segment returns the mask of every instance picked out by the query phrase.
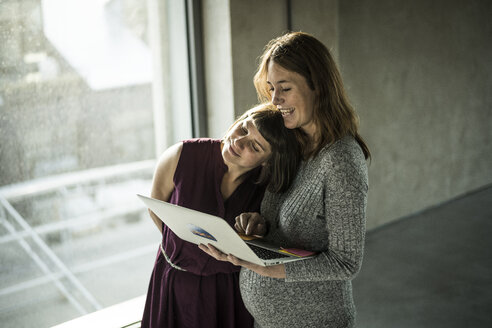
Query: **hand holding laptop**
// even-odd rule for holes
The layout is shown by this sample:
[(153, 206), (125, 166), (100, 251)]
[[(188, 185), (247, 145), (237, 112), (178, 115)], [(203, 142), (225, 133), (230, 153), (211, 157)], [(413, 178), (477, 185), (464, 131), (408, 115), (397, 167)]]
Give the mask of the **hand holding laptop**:
[[(280, 264), (266, 267), (242, 260), (231, 254), (225, 254), (220, 251), (211, 244), (206, 245), (202, 244), (198, 247), (206, 253), (220, 261), (227, 261), (237, 266), (241, 266), (251, 270), (263, 276), (269, 276), (267, 277), (282, 279), (286, 277), (285, 268), (285, 264)], [(243, 213), (236, 217), (236, 222), (234, 227), (243, 240), (249, 240), (257, 238), (262, 238), (266, 233), (266, 223), (263, 217), (258, 213), (249, 212), (247, 213)]]
[[(262, 266), (246, 261), (240, 259), (231, 254), (225, 254), (210, 244), (200, 244), (199, 248), (206, 253), (220, 261), (227, 261), (237, 266), (241, 266), (251, 270), (263, 276), (282, 279), (286, 277), (284, 264), (280, 264), (266, 267)], [(258, 238), (262, 238), (266, 233), (266, 223), (263, 217), (258, 213), (243, 213), (237, 217), (234, 227), (237, 231), (242, 240), (252, 240)], [(280, 251), (284, 253), (300, 257), (306, 257), (315, 255), (315, 253), (309, 251), (291, 248), (291, 249), (282, 248)]]
[[(225, 254), (210, 244), (205, 245), (200, 243), (199, 248), (206, 253), (220, 261), (227, 261), (237, 266), (241, 266), (249, 269), (261, 275), (276, 278), (285, 278), (285, 266), (282, 264), (267, 267), (258, 265), (250, 262), (244, 261), (231, 254)], [(248, 213), (243, 213), (236, 217), (234, 227), (243, 240), (250, 240), (264, 236), (266, 232), (266, 223), (259, 213), (254, 213), (250, 212)]]
[[(279, 278), (284, 271), (282, 263), (307, 259), (316, 254), (300, 254), (292, 249), (287, 250), (277, 245), (272, 245), (261, 237), (266, 234), (266, 221), (257, 213), (247, 213), (237, 218), (237, 225), (243, 233), (239, 233), (222, 218), (147, 197), (142, 195), (137, 195), (157, 217), (181, 239), (199, 245), (201, 249), (218, 260), (225, 261), (251, 269), (261, 274)], [(274, 269), (259, 269), (259, 268), (273, 265)], [(235, 254), (229, 256), (225, 254)]]
[(237, 266), (241, 266), (248, 269), (253, 271), (260, 275), (265, 276), (272, 278), (282, 279), (286, 278), (285, 266), (284, 264), (280, 264), (269, 266), (262, 266), (246, 261), (240, 259), (231, 254), (225, 254), (220, 251), (211, 244), (203, 245), (205, 244), (200, 244), (199, 247), (200, 249), (214, 258), (219, 261), (227, 261)]

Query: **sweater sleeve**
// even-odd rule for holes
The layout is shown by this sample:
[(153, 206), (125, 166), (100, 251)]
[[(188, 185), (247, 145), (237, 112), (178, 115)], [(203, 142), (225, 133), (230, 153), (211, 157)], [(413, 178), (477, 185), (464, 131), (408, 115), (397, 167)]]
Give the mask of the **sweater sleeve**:
[(367, 168), (363, 157), (355, 156), (349, 152), (328, 156), (326, 161), (323, 161), (323, 193), (326, 234), (328, 241), (328, 249), (312, 259), (286, 263), (286, 281), (290, 282), (301, 281), (352, 280), (359, 271), (362, 263), (365, 234), (366, 209), (367, 201)]

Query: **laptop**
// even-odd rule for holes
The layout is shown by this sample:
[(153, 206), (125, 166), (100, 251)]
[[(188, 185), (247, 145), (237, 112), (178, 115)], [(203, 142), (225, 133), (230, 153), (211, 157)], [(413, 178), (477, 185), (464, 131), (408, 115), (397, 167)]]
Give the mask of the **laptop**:
[(181, 239), (196, 244), (210, 244), (226, 254), (231, 254), (243, 260), (248, 261), (263, 266), (268, 266), (306, 259), (314, 257), (316, 253), (299, 249), (287, 249), (269, 244), (260, 238), (238, 234), (225, 220), (219, 217), (169, 203), (137, 194), (137, 195), (152, 212)]

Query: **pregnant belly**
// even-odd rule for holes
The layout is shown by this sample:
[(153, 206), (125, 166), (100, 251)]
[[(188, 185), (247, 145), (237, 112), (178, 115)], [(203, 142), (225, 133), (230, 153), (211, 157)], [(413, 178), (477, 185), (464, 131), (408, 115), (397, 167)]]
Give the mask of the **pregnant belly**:
[(303, 282), (287, 282), (283, 279), (278, 279), (262, 277), (247, 269), (242, 269), (240, 275), (240, 285), (241, 293), (245, 306), (262, 328), (275, 327), (308, 327), (312, 328), (321, 327), (352, 327), (354, 323), (355, 310), (351, 293), (350, 283), (339, 281)]

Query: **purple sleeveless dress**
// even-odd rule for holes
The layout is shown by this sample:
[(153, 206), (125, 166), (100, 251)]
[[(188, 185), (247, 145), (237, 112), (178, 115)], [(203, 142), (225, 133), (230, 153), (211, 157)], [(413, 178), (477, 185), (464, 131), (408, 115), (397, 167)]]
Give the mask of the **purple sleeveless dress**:
[[(200, 250), (197, 245), (182, 240), (175, 235), (167, 226), (163, 225), (163, 233), (162, 246), (170, 261), (186, 271), (181, 271), (172, 267), (159, 250), (149, 285), (141, 328), (156, 327), (216, 328), (221, 327), (240, 328), (253, 327), (253, 319), (244, 306), (239, 289), (239, 268), (227, 262), (220, 262)], [(259, 211), (265, 188), (254, 183), (259, 173), (259, 169), (253, 170), (250, 175), (233, 193), (225, 202), (220, 191), (221, 180), (228, 167), (223, 162), (220, 146), (220, 140), (212, 139), (196, 139), (184, 141), (182, 151), (174, 177), (175, 188), (168, 202), (218, 216), (223, 218), (232, 226), (237, 215), (244, 212)]]

